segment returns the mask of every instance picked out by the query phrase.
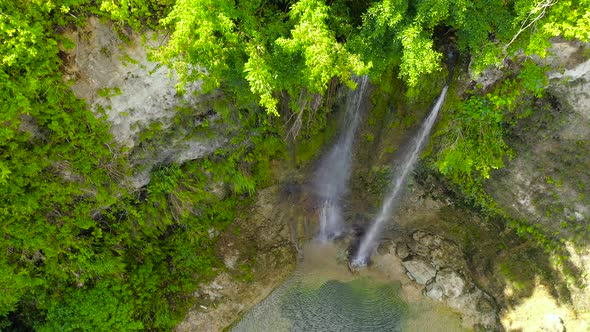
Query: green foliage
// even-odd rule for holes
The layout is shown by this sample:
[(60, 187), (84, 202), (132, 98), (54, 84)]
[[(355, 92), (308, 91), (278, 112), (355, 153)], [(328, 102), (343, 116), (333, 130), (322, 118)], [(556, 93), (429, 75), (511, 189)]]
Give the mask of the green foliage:
[[(53, 24), (65, 24), (70, 18), (74, 19), (75, 7), (84, 1), (65, 1), (60, 8), (53, 3), (38, 1), (16, 2), (1, 1), (0, 34), (0, 55), (2, 65), (0, 69), (0, 120), (2, 124), (0, 144), (0, 157), (2, 179), (0, 183), (0, 217), (2, 221), (2, 240), (0, 248), (7, 254), (0, 265), (3, 288), (8, 288), (0, 309), (1, 315), (11, 311), (29, 294), (41, 292), (58, 284), (86, 280), (100, 271), (101, 265), (85, 252), (91, 240), (79, 234), (93, 227), (95, 223), (90, 216), (91, 207), (109, 205), (111, 201), (108, 194), (112, 189), (109, 169), (104, 166), (122, 167), (119, 160), (113, 158), (105, 144), (110, 140), (106, 125), (91, 114), (83, 102), (76, 99), (61, 80), (58, 43), (59, 37), (54, 35)], [(90, 197), (87, 192), (97, 192), (96, 196)]]
[[(83, 21), (81, 12), (96, 11), (93, 3), (81, 1), (65, 1), (61, 7), (45, 1), (0, 1), (0, 145), (0, 210), (1, 230), (0, 288), (2, 292), (0, 303), (0, 327), (9, 329), (11, 325), (30, 330), (82, 330), (89, 331), (170, 330), (177, 324), (190, 304), (190, 296), (200, 281), (214, 275), (213, 268), (218, 264), (210, 231), (222, 228), (234, 220), (241, 204), (247, 203), (243, 196), (270, 182), (270, 158), (282, 155), (283, 143), (273, 126), (263, 123), (260, 111), (239, 112), (241, 128), (235, 139), (235, 145), (209, 159), (183, 166), (167, 165), (154, 170), (152, 182), (140, 192), (130, 192), (118, 183), (128, 174), (125, 157), (111, 141), (107, 124), (93, 115), (84, 102), (76, 99), (67, 85), (62, 82), (58, 44), (63, 41), (54, 26)], [(119, 6), (121, 18), (131, 23), (148, 10), (155, 15), (152, 5), (164, 2), (109, 1), (110, 5)], [(227, 194), (221, 198), (213, 194), (211, 188), (216, 183), (228, 188)], [(105, 88), (99, 92), (104, 98), (120, 93), (119, 88)], [(152, 135), (159, 129), (157, 124), (147, 133)], [(109, 14), (116, 16), (112, 6)]]
[(453, 124), (446, 124), (443, 134), (447, 142), (437, 159), (437, 166), (440, 172), (449, 177), (456, 183), (470, 183), (489, 178), (490, 170), (503, 167), (503, 157), (512, 155), (504, 140), (504, 129), (502, 125), (504, 118), (504, 111), (491, 99), (496, 99), (500, 102), (505, 102), (504, 96), (490, 94), (484, 97), (475, 96), (458, 105), (457, 109), (450, 110)]
[(109, 281), (103, 281), (94, 287), (77, 289), (72, 287), (62, 299), (51, 301), (45, 323), (38, 328), (39, 331), (114, 331), (136, 331), (144, 329), (143, 323), (133, 318), (133, 306), (132, 302), (133, 294), (127, 285), (118, 283), (111, 285)]
[(168, 8), (174, 3), (174, 0), (100, 0), (98, 8), (101, 12), (109, 14), (111, 19), (123, 22), (127, 24), (135, 29), (139, 30), (147, 26), (151, 28), (156, 28), (158, 19), (165, 16), (168, 12)]
[(291, 32), (292, 37), (288, 39), (282, 38), (277, 39), (276, 43), (282, 47), (289, 53), (299, 52), (304, 60), (305, 68), (301, 76), (305, 80), (304, 84), (312, 93), (323, 92), (327, 89), (328, 83), (333, 77), (337, 77), (350, 87), (356, 87), (351, 77), (351, 71), (358, 75), (364, 73), (367, 68), (357, 55), (347, 52), (343, 45), (336, 40), (334, 32), (330, 30), (326, 22), (329, 14), (329, 7), (321, 1), (313, 0), (300, 0), (291, 8), (290, 16), (297, 22)]
[(433, 50), (433, 43), (431, 38), (417, 26), (410, 26), (403, 31), (401, 38), (403, 50), (402, 62), (400, 66), (400, 77), (404, 78), (408, 85), (413, 88), (418, 82), (419, 78), (426, 74), (428, 74), (440, 69), (439, 65), (439, 61), (441, 57), (440, 53)]
[(274, 87), (276, 84), (273, 79), (267, 60), (264, 58), (267, 58), (264, 48), (250, 45), (247, 50), (249, 59), (244, 65), (244, 70), (246, 74), (245, 78), (248, 82), (250, 86), (250, 90), (255, 94), (260, 95), (260, 105), (266, 108), (268, 113), (279, 116), (277, 109), (278, 100), (273, 95)]
[(172, 61), (172, 66), (180, 75), (181, 80), (185, 81), (201, 79), (205, 81), (204, 91), (219, 87), (221, 83), (221, 77), (226, 71), (235, 66), (239, 68), (243, 67), (240, 63), (236, 63), (240, 56), (238, 46), (241, 38), (234, 30), (238, 13), (233, 6), (233, 1), (226, 0), (213, 2), (193, 0), (177, 0), (173, 9), (167, 17), (162, 20), (162, 25), (174, 27), (174, 29), (167, 47), (159, 53), (162, 59)]
[(547, 84), (547, 79), (545, 73), (545, 69), (537, 65), (531, 61), (526, 61), (524, 64), (517, 77), (521, 80), (522, 84), (522, 88), (531, 93), (537, 98), (542, 97), (542, 94)]
[[(480, 1), (450, 0), (438, 1), (426, 0), (334, 1), (329, 2), (314, 0), (260, 2), (253, 0), (239, 2), (223, 1), (214, 4), (201, 0), (179, 0), (161, 24), (174, 29), (169, 45), (158, 53), (160, 59), (168, 63), (178, 71), (184, 81), (202, 79), (209, 90), (226, 84), (238, 87), (247, 84), (257, 102), (271, 114), (278, 114), (278, 100), (284, 91), (293, 97), (300, 95), (302, 91), (324, 94), (331, 79), (337, 77), (347, 85), (354, 86), (350, 75), (368, 73), (374, 78), (381, 76), (386, 69), (394, 66), (409, 87), (414, 87), (429, 75), (441, 69), (442, 53), (434, 41), (437, 29), (454, 38), (461, 51), (472, 55), (472, 70), (476, 74), (491, 64), (499, 65), (501, 59), (523, 49), (529, 54), (534, 53), (544, 56), (549, 37), (558, 36), (588, 40), (590, 28), (586, 7), (587, 2), (514, 0), (510, 1), (490, 0)], [(291, 103), (291, 107), (297, 111), (299, 105)]]
[(553, 8), (548, 12), (548, 16), (543, 22), (542, 30), (545, 35), (562, 35), (566, 38), (570, 39), (575, 38), (584, 41), (590, 40), (590, 15), (587, 10), (590, 6), (590, 2), (585, 0), (574, 2), (567, 1), (557, 2), (552, 2)]
[(328, 26), (329, 8), (323, 1), (302, 0), (293, 5), (288, 13), (283, 10), (280, 2), (263, 3), (258, 1), (246, 1), (236, 4), (232, 1), (220, 1), (213, 4), (199, 0), (178, 0), (170, 14), (161, 23), (174, 29), (168, 46), (157, 53), (159, 59), (169, 64), (179, 73), (183, 82), (200, 79), (204, 81), (205, 91), (227, 84), (238, 93), (242, 93), (240, 81), (245, 80), (252, 93), (259, 98), (258, 102), (270, 114), (279, 115), (277, 93), (286, 91), (295, 96), (306, 90), (323, 93), (334, 76), (353, 87), (351, 73), (361, 74), (366, 71), (366, 67), (355, 54), (350, 53), (336, 38), (334, 31)]
[(511, 158), (513, 153), (505, 141), (505, 128), (511, 123), (510, 119), (526, 116), (530, 97), (526, 96), (541, 97), (546, 83), (544, 70), (530, 61), (526, 61), (515, 79), (507, 79), (493, 91), (484, 95), (473, 95), (444, 112), (444, 126), (436, 135), (442, 137), (441, 149), (436, 158), (436, 165), (439, 171), (461, 187), (469, 194), (475, 196), (479, 195), (483, 181), (489, 178), (491, 170), (503, 167), (505, 158)]

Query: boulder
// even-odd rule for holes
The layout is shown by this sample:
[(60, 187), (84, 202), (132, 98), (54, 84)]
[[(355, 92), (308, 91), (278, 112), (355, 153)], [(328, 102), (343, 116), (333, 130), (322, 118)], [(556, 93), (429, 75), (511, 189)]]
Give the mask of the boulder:
[(396, 253), (399, 258), (403, 260), (410, 256), (410, 252), (408, 246), (405, 244), (400, 244), (396, 249)]
[(425, 285), (429, 281), (435, 277), (436, 271), (434, 267), (430, 264), (420, 259), (414, 259), (412, 260), (401, 262), (411, 276), (418, 284)]
[(419, 244), (430, 249), (438, 248), (441, 244), (442, 243), (442, 239), (438, 236), (432, 235), (433, 234), (428, 234), (422, 231), (416, 231), (412, 236), (415, 241)]
[(429, 257), (431, 252), (429, 248), (428, 247), (416, 242), (415, 242), (411, 244), (411, 248), (413, 252), (417, 255), (424, 257)]
[(426, 286), (424, 294), (430, 298), (437, 301), (441, 300), (444, 294), (444, 290), (443, 289), (438, 283), (434, 282), (431, 282)]
[(433, 265), (438, 269), (440, 269), (444, 267), (448, 267), (453, 269), (458, 270), (464, 267), (465, 265), (464, 255), (459, 247), (453, 243), (449, 241), (442, 241), (440, 245), (436, 248), (431, 251), (429, 257)]
[(448, 268), (444, 268), (439, 271), (436, 275), (436, 283), (443, 289), (444, 295), (450, 298), (456, 297), (462, 294), (465, 286), (465, 280), (456, 272)]
[[(464, 320), (466, 322), (470, 325), (479, 325), (483, 327), (485, 331), (494, 331), (501, 330), (498, 324), (498, 318), (496, 312), (491, 304), (482, 291), (476, 288), (469, 292), (465, 292), (456, 297), (451, 297), (446, 300), (449, 306), (461, 312)], [(482, 304), (488, 302), (486, 305)]]

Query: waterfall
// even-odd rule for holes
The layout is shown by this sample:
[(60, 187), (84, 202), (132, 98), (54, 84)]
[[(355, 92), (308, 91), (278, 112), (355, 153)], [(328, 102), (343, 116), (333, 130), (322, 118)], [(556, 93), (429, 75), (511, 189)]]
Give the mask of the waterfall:
[(365, 75), (356, 79), (357, 85), (357, 89), (351, 92), (347, 97), (345, 118), (343, 126), (344, 130), (333, 147), (321, 162), (315, 177), (316, 191), (321, 201), (319, 240), (325, 242), (340, 235), (343, 231), (341, 211), (341, 200), (347, 190), (348, 180), (350, 176), (352, 159), (352, 147), (355, 135), (361, 116), (361, 106), (367, 87), (368, 77)]
[(392, 186), (382, 205), (380, 212), (373, 222), (370, 228), (361, 240), (358, 250), (351, 263), (354, 266), (362, 266), (366, 265), (378, 242), (378, 236), (387, 220), (393, 213), (400, 196), (403, 191), (407, 178), (413, 169), (418, 158), (421, 150), (433, 126), (444, 100), (449, 86), (445, 86), (442, 91), (433, 109), (420, 128), (414, 139), (412, 141), (408, 151), (402, 156), (399, 169), (392, 180)]

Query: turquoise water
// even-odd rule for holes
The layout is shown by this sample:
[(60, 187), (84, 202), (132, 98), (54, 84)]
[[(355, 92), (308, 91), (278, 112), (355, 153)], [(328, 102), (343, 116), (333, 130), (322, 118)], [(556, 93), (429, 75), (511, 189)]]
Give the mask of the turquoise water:
[(283, 316), (289, 319), (292, 323), (289, 330), (296, 331), (340, 331), (344, 330), (355, 331), (401, 331), (402, 322), (407, 312), (407, 305), (398, 297), (398, 288), (387, 285), (379, 285), (368, 279), (359, 279), (348, 282), (343, 282), (335, 280), (329, 280), (317, 289), (306, 289), (298, 287), (291, 288), (285, 297), (280, 309)]
[(379, 283), (367, 278), (358, 279), (346, 282), (335, 280), (329, 280), (318, 287), (307, 284), (299, 278), (292, 278), (275, 291), (271, 296), (252, 310), (234, 327), (233, 331), (384, 331), (402, 331), (402, 326), (408, 311), (407, 305), (399, 296), (399, 286)]
[(465, 331), (461, 326), (459, 318), (433, 302), (418, 296), (408, 296), (404, 290), (401, 282), (384, 278), (370, 271), (365, 271), (355, 276), (347, 270), (345, 262), (338, 260), (333, 249), (328, 248), (320, 252), (316, 247), (312, 253), (307, 253), (305, 261), (286, 282), (272, 292), (270, 296), (246, 313), (231, 331), (242, 332), (270, 332), (293, 331), (301, 332), (330, 331), (410, 331), (414, 332), (442, 331), (446, 332)]

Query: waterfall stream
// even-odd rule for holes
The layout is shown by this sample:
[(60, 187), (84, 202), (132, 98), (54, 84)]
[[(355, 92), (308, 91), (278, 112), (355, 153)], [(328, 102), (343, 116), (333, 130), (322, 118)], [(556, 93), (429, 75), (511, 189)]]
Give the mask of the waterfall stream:
[(341, 211), (341, 200), (347, 190), (351, 169), (352, 159), (352, 148), (354, 141), (355, 134), (359, 125), (364, 97), (367, 87), (368, 78), (366, 75), (357, 79), (357, 89), (348, 94), (346, 105), (346, 111), (342, 133), (335, 144), (326, 156), (322, 160), (315, 176), (316, 191), (321, 201), (319, 241), (325, 242), (339, 236), (343, 231)]
[(448, 86), (445, 86), (431, 112), (422, 125), (415, 137), (411, 142), (408, 151), (402, 156), (399, 168), (392, 180), (392, 186), (382, 205), (380, 212), (375, 219), (368, 230), (362, 238), (357, 252), (350, 263), (354, 266), (362, 266), (366, 265), (376, 246), (379, 240), (379, 235), (382, 230), (385, 223), (392, 214), (398, 202), (406, 182), (418, 159), (420, 152), (423, 147), (428, 136), (431, 131), (437, 117), (439, 111), (445, 99), (448, 88)]

